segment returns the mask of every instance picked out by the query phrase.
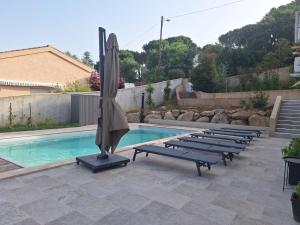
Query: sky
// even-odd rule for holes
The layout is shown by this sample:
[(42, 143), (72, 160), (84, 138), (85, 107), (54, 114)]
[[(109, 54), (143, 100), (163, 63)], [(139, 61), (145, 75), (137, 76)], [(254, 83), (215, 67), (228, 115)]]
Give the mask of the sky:
[[(160, 24), (160, 16), (171, 18), (171, 22), (164, 22), (163, 38), (180, 35), (189, 36), (197, 45), (202, 46), (209, 43), (215, 43), (220, 35), (237, 28), (257, 22), (272, 8), (291, 2), (291, 0), (169, 0), (111, 0), (107, 1), (101, 0), (0, 0), (0, 51), (4, 51), (41, 46), (49, 44), (62, 51), (69, 51), (81, 57), (84, 51), (90, 51), (94, 61), (98, 60), (98, 27), (102, 26), (110, 33), (116, 33), (120, 48), (141, 51), (143, 45), (151, 40), (159, 38)], [(206, 11), (204, 10), (232, 2), (236, 3), (226, 6)], [(200, 12), (180, 17), (172, 18), (174, 16), (188, 13), (200, 10)]]

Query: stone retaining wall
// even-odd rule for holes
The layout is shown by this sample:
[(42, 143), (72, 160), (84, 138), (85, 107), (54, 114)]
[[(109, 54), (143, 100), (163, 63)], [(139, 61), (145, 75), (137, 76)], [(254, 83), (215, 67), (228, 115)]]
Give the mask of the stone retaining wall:
[[(225, 108), (240, 107), (241, 103), (241, 99), (249, 103), (251, 98), (255, 95), (255, 92), (240, 92), (218, 93), (214, 93), (196, 92), (197, 98), (180, 98), (179, 93), (184, 88), (178, 87), (176, 91), (177, 95), (177, 102), (179, 106), (186, 107), (193, 107), (214, 108), (218, 107)], [(265, 91), (266, 94), (269, 95), (268, 106), (274, 105), (277, 96), (282, 96), (282, 100), (293, 100), (300, 99), (300, 89), (290, 89), (288, 90), (277, 90)]]

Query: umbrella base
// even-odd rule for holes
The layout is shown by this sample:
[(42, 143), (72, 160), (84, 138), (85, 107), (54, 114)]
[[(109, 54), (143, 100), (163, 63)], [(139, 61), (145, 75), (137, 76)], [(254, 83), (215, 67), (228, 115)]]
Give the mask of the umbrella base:
[(76, 159), (77, 165), (82, 164), (88, 168), (90, 169), (95, 173), (102, 170), (114, 168), (120, 166), (126, 166), (130, 161), (131, 160), (127, 158), (119, 155), (111, 154), (108, 155), (108, 158), (104, 159), (98, 158), (99, 154), (95, 154), (91, 155), (79, 157), (76, 157)]

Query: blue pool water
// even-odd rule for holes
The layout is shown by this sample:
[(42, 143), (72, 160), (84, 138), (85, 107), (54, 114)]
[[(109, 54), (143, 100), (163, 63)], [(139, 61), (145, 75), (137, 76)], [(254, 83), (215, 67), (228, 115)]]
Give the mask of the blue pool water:
[[(85, 131), (83, 132), (78, 132), (58, 134), (49, 135), (35, 136), (28, 138), (19, 138), (0, 141), (0, 157), (10, 160), (19, 164), (25, 167), (29, 167), (42, 165), (50, 163), (73, 159), (78, 156), (82, 156), (90, 154), (98, 153), (99, 151), (98, 147), (94, 144), (95, 140), (95, 131)], [(182, 134), (189, 132), (190, 131), (175, 129), (164, 128), (145, 126), (137, 126), (131, 127), (130, 131), (122, 138), (118, 146), (118, 148), (154, 140), (165, 138)]]

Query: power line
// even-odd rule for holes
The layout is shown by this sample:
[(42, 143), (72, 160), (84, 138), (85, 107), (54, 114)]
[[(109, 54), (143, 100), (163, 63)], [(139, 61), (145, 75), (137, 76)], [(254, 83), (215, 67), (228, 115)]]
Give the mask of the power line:
[(209, 11), (220, 8), (228, 6), (239, 3), (247, 0), (236, 0), (238, 1), (234, 1), (226, 3), (212, 7), (203, 9), (190, 12), (176, 15), (169, 17), (167, 17), (171, 19), (181, 17), (189, 15), (196, 14), (204, 12)]
[[(247, 0), (236, 0), (238, 1), (234, 1), (222, 4), (212, 7), (199, 10), (194, 11), (181, 14), (175, 15), (167, 18), (172, 19), (187, 16), (189, 15), (201, 13), (209, 11), (220, 8), (228, 6), (242, 2)], [(156, 23), (154, 24), (142, 32), (132, 39), (126, 43), (125, 42), (124, 47), (128, 47), (129, 46), (133, 43), (138, 39), (151, 31), (161, 23)]]
[(161, 23), (156, 23), (154, 24), (139, 34), (137, 36), (126, 43), (125, 44), (124, 46), (127, 47), (137, 40), (139, 38), (143, 36), (151, 31)]

